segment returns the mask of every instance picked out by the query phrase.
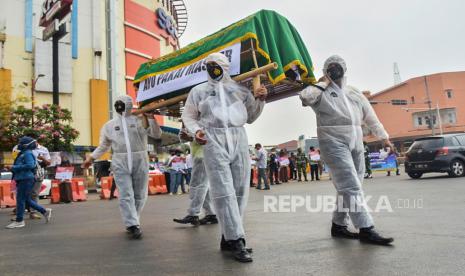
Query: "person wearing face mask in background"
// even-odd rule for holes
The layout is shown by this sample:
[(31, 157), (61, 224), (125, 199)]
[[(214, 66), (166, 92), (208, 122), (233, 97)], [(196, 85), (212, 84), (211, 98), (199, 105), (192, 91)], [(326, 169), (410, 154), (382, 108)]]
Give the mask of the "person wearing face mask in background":
[(117, 98), (114, 105), (116, 113), (113, 119), (109, 121), (102, 127), (100, 137), (100, 144), (88, 158), (83, 162), (83, 167), (88, 168), (92, 162), (100, 157), (111, 148), (112, 152), (112, 160), (111, 169), (114, 175), (115, 181), (119, 191), (119, 206), (123, 221), (126, 227), (127, 233), (134, 239), (139, 239), (143, 236), (140, 226), (140, 215), (146, 201), (148, 190), (148, 174), (149, 168), (147, 152), (147, 135), (157, 139), (161, 137), (161, 129), (154, 119), (152, 115), (145, 114), (140, 116), (131, 115), (133, 105), (131, 96), (124, 95)]
[[(317, 117), (317, 132), (322, 156), (331, 171), (334, 185), (337, 191), (337, 207), (333, 214), (331, 236), (336, 237), (354, 239), (373, 244), (386, 245), (393, 242), (393, 238), (384, 238), (374, 230), (374, 222), (366, 207), (362, 186), (365, 170), (362, 124), (366, 124), (373, 134), (383, 140), (386, 145), (392, 147), (389, 137), (383, 126), (380, 122), (366, 97), (359, 91), (347, 85), (345, 81), (346, 64), (344, 60), (338, 56), (331, 56), (326, 60), (323, 70), (324, 75), (316, 85), (309, 86), (301, 92), (300, 97), (304, 106), (311, 106)], [(348, 231), (349, 217), (355, 227), (360, 230), (359, 234)]]
[(46, 209), (33, 200), (31, 196), (33, 187), (35, 182), (35, 177), (37, 166), (36, 158), (32, 151), (37, 148), (37, 142), (32, 137), (25, 136), (20, 138), (18, 146), (19, 153), (15, 160), (11, 170), (13, 173), (13, 180), (15, 180), (17, 189), (16, 196), (16, 202), (17, 206), (16, 213), (16, 220), (5, 227), (11, 229), (20, 228), (25, 226), (24, 217), (23, 219), (26, 203), (32, 208), (40, 212), (44, 217), (47, 224), (51, 217), (51, 209)]
[(268, 159), (268, 169), (269, 179), (270, 185), (281, 184), (279, 181), (279, 162), (278, 157), (276, 151), (277, 150), (273, 148), (272, 150), (271, 148), (271, 152)]
[(232, 251), (234, 258), (241, 262), (252, 262), (251, 250), (246, 248), (243, 218), (248, 199), (250, 171), (250, 161), (247, 136), (244, 125), (256, 121), (263, 109), (267, 92), (266, 88), (262, 86), (254, 91), (255, 97), (249, 90), (233, 81), (229, 74), (229, 60), (224, 54), (216, 53), (210, 55), (205, 59), (208, 75), (208, 82), (198, 85), (191, 90), (187, 99), (182, 117), (183, 122), (190, 133), (195, 134), (195, 140), (203, 146), (205, 167), (210, 184), (211, 195), (216, 213), (221, 229), (222, 237), (220, 247), (222, 251)]

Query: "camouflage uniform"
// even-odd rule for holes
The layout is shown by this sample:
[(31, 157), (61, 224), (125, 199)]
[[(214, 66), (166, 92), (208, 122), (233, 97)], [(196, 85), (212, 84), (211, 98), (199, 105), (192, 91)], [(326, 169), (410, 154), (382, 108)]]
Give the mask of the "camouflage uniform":
[(306, 169), (308, 161), (308, 159), (305, 153), (303, 152), (298, 152), (296, 156), (297, 169), (298, 175), (298, 180), (301, 181), (302, 177), (302, 173), (303, 173), (305, 181), (309, 181), (307, 179), (307, 174)]

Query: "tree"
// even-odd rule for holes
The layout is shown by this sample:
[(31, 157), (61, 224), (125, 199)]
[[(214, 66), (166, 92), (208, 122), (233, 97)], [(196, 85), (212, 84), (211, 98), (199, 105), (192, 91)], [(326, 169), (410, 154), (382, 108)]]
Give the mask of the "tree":
[(78, 131), (71, 127), (72, 116), (70, 111), (55, 105), (44, 105), (41, 107), (36, 107), (32, 110), (21, 105), (11, 109), (8, 124), (4, 126), (4, 132), (0, 140), (2, 150), (11, 150), (19, 138), (27, 134), (32, 133), (38, 137), (38, 142), (46, 147), (51, 151), (73, 151), (72, 143), (76, 140), (79, 135)]

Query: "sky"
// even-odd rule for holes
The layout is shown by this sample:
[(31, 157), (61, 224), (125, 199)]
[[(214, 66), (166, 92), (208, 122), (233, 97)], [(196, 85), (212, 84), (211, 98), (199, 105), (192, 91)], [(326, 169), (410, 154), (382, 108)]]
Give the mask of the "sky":
[[(393, 85), (393, 63), (397, 62), (402, 80), (433, 73), (465, 70), (465, 0), (391, 0), (387, 1), (359, 0), (354, 1), (338, 0), (288, 0), (284, 1), (272, 0), (185, 0), (188, 11), (189, 20), (187, 28), (180, 40), (181, 47), (200, 39), (261, 9), (274, 10), (287, 18), (296, 28), (303, 40), (313, 61), (317, 78), (321, 76), (321, 69), (326, 58), (333, 54), (338, 54), (346, 60), (348, 70), (346, 74), (349, 84), (358, 88), (376, 93)], [(303, 108), (298, 97), (292, 97), (268, 104), (258, 120), (251, 125), (246, 126), (250, 144), (261, 143), (265, 145), (273, 145), (296, 139), (302, 134), (308, 137), (316, 136), (316, 121), (314, 112), (309, 107)]]

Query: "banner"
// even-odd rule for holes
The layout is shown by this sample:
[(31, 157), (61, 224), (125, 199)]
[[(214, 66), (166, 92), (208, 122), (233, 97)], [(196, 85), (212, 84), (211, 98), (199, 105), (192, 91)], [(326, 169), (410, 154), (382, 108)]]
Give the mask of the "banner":
[(69, 180), (73, 178), (74, 167), (58, 167), (57, 166), (56, 171), (55, 179), (62, 180)]
[[(194, 63), (160, 74), (152, 76), (140, 82), (137, 94), (137, 102), (142, 102), (146, 100), (165, 95), (165, 94), (196, 85), (207, 81), (207, 75), (205, 63), (205, 59), (202, 59)], [(241, 43), (237, 43), (220, 51), (218, 51), (227, 56), (230, 62), (230, 75), (238, 75), (240, 72), (240, 63)]]
[(378, 152), (373, 152), (369, 154), (371, 169), (373, 171), (380, 171), (395, 170), (397, 161), (396, 160), (396, 155), (394, 154), (389, 155), (385, 156), (382, 153)]

